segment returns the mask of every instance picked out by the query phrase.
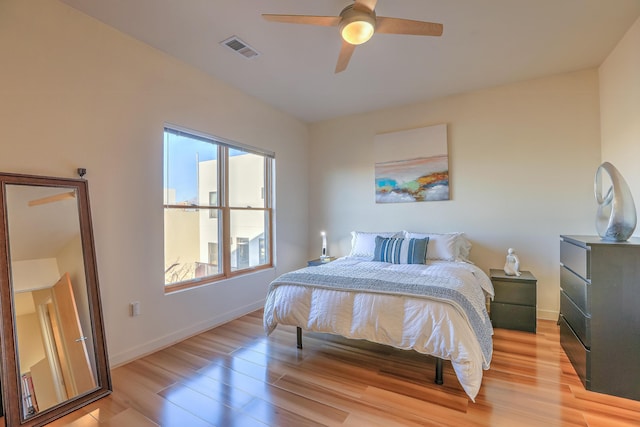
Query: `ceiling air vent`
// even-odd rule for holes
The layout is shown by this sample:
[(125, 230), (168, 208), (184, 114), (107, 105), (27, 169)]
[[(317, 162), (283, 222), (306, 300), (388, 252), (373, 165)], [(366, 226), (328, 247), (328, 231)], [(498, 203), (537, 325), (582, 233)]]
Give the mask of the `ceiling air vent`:
[(233, 36), (221, 42), (221, 44), (225, 46), (246, 58), (251, 59), (259, 56), (259, 52), (237, 37)]

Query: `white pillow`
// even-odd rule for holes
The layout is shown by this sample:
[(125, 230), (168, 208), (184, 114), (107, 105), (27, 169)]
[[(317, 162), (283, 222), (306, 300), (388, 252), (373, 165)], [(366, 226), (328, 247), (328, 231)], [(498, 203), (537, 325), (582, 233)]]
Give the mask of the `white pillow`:
[(395, 237), (403, 237), (403, 232), (371, 232), (351, 231), (352, 239), (352, 247), (349, 256), (352, 257), (365, 258), (371, 260), (374, 258), (375, 246), (375, 240), (376, 236), (380, 236), (384, 238)]
[(422, 238), (429, 237), (429, 242), (427, 248), (427, 260), (460, 261), (470, 262), (468, 259), (471, 248), (471, 244), (463, 233), (459, 232), (449, 233), (416, 233), (404, 231), (404, 238)]

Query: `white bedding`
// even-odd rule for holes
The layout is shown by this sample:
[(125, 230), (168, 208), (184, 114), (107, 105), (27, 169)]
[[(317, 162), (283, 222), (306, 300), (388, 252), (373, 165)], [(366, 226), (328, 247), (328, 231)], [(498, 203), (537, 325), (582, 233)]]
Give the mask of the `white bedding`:
[[(483, 369), (488, 369), (491, 361), (491, 351), (483, 351), (467, 315), (455, 304), (432, 299), (428, 297), (338, 290), (283, 283), (272, 287), (265, 302), (264, 325), (267, 334), (271, 333), (278, 324), (298, 326), (305, 330), (336, 334), (349, 338), (363, 339), (403, 349), (410, 349), (450, 361), (463, 389), (473, 401), (480, 388)], [(346, 257), (328, 264), (312, 268), (322, 269), (352, 267), (358, 269), (377, 270), (419, 277), (441, 278), (456, 277), (474, 292), (493, 297), (493, 286), (484, 272), (472, 264), (462, 262), (428, 261), (427, 265), (409, 264), (391, 264)], [(484, 304), (479, 308), (483, 330), (493, 333)]]

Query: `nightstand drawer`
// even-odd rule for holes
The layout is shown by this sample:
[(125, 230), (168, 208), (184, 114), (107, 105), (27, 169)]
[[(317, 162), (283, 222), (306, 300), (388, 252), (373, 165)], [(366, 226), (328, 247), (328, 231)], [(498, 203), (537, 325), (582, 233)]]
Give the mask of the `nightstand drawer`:
[(494, 301), (501, 303), (514, 304), (530, 306), (536, 306), (536, 288), (535, 284), (513, 280), (499, 279), (494, 278), (492, 282), (494, 287), (495, 294)]
[(561, 288), (567, 295), (585, 314), (590, 315), (591, 313), (591, 305), (589, 289), (590, 284), (580, 277), (562, 265), (560, 271), (560, 280)]
[(568, 324), (562, 315), (560, 317), (560, 341), (561, 345), (571, 362), (577, 374), (581, 380), (586, 389), (590, 389), (590, 364), (591, 360), (590, 355), (590, 351), (584, 347), (582, 343)]
[(562, 315), (566, 320), (585, 347), (590, 348), (591, 346), (591, 338), (590, 317), (583, 313), (571, 299), (566, 295), (564, 291), (561, 291), (560, 311)]
[(491, 302), (490, 309), (492, 324), (494, 327), (499, 328), (511, 329), (532, 332), (536, 332), (536, 306), (531, 306), (519, 305)]
[(562, 240), (560, 246), (560, 263), (565, 266), (583, 278), (589, 280), (590, 278), (590, 265), (589, 252), (586, 248), (576, 245), (565, 240)]

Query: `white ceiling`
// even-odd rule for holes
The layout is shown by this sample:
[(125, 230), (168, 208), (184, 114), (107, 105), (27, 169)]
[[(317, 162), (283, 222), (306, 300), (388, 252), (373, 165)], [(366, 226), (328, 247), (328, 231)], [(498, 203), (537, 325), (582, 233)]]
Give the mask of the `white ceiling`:
[[(350, 0), (61, 0), (67, 4), (78, 9), (119, 30), (207, 72), (233, 86), (307, 122), (313, 122), (346, 115), (424, 101), (452, 94), (559, 73), (599, 66), (640, 14), (640, 0), (379, 0), (376, 9), (378, 15), (443, 23), (443, 37), (430, 37), (377, 34), (367, 43), (357, 48), (346, 71), (333, 74), (341, 43), (337, 28), (265, 22), (260, 13), (337, 15)], [(257, 58), (247, 59), (218, 44), (232, 35), (237, 36), (261, 53)]]

